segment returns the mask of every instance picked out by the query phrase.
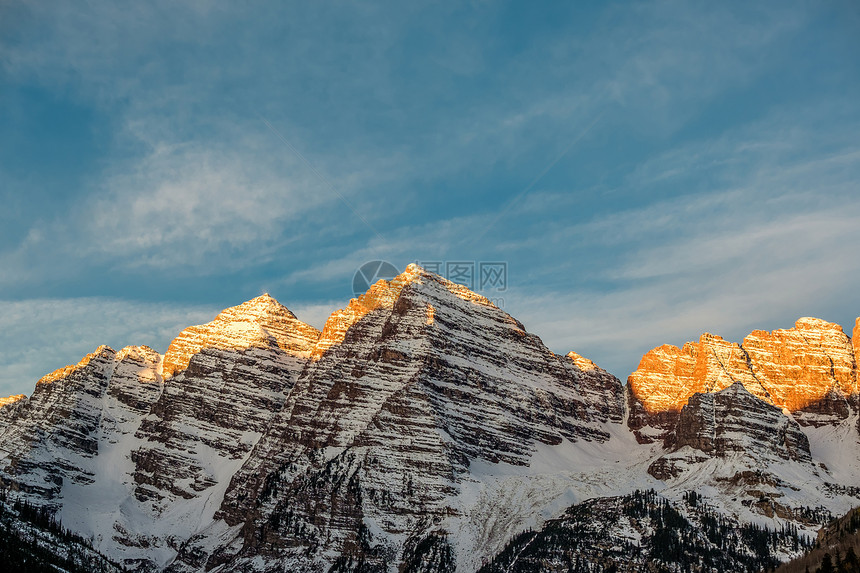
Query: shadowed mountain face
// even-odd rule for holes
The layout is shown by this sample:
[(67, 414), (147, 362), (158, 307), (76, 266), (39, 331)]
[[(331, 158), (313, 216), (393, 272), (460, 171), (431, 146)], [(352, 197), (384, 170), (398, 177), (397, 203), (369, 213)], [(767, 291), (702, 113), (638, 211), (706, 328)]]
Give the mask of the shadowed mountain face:
[(481, 297), (418, 269), (410, 269), (390, 285), (379, 284), (345, 311), (336, 312), (323, 331), (341, 333), (344, 316), (355, 317), (339, 344), (331, 346), (301, 375), (287, 403), (240, 472), (233, 479), (220, 515), (227, 525), (242, 525), (242, 549), (235, 555), (217, 554), (209, 564), (228, 562), (230, 567), (243, 566), (262, 553), (273, 559), (291, 558), (301, 568), (311, 568), (333, 550), (343, 562), (372, 564), (377, 567), (414, 551), (430, 537), (443, 546), (453, 521), (462, 518), (461, 482), (470, 480), (470, 465), (476, 461), (513, 467), (526, 465), (539, 445), (553, 446), (566, 442), (609, 440), (602, 424), (622, 422), (622, 395), (619, 380), (598, 371), (583, 372), (569, 359), (552, 354), (535, 336), (526, 333), (522, 325)]
[(773, 549), (791, 552), (806, 549), (812, 543), (790, 527), (777, 531), (770, 531), (752, 524), (744, 524), (715, 512), (693, 492), (688, 492), (680, 502), (672, 502), (653, 491), (637, 491), (624, 496), (593, 499), (571, 507), (561, 517), (548, 521), (539, 531), (529, 531), (518, 536), (490, 563), (480, 569), (480, 573), (588, 573), (594, 571), (629, 571), (656, 572), (675, 571), (757, 573), (769, 570), (780, 563)]
[[(740, 346), (709, 335), (682, 348), (660, 347), (647, 354), (625, 390), (619, 380), (576, 352), (557, 356), (523, 325), (481, 296), (412, 265), (392, 281), (382, 281), (332, 315), (321, 332), (305, 324), (267, 294), (222, 312), (212, 322), (182, 331), (163, 356), (143, 346), (114, 351), (103, 346), (80, 362), (43, 378), (30, 398), (15, 397), (0, 404), (0, 481), (15, 494), (49, 510), (111, 558), (137, 570), (450, 571), (475, 571), (525, 528), (537, 528), (573, 503), (653, 488), (675, 504), (690, 490), (700, 490), (714, 512), (740, 523), (792, 524), (803, 532), (817, 529), (823, 511), (843, 512), (858, 502), (860, 473), (857, 421), (857, 346), (834, 324), (802, 318), (793, 330), (753, 333)], [(794, 550), (781, 544), (768, 559), (788, 558)]]
[(768, 460), (779, 461), (791, 461), (812, 466), (812, 461), (808, 438), (794, 420), (784, 415), (781, 410), (759, 399), (748, 392), (743, 384), (736, 382), (729, 387), (716, 393), (695, 393), (681, 411), (676, 427), (667, 437), (666, 444), (669, 452), (651, 464), (649, 473), (662, 480), (678, 477), (687, 469), (695, 469), (697, 463), (712, 458), (728, 459), (742, 456), (750, 467), (768, 468)]
[(860, 570), (860, 506), (830, 522), (818, 532), (815, 546), (805, 555), (782, 565), (776, 569), (776, 573), (798, 573), (813, 572), (852, 573)]

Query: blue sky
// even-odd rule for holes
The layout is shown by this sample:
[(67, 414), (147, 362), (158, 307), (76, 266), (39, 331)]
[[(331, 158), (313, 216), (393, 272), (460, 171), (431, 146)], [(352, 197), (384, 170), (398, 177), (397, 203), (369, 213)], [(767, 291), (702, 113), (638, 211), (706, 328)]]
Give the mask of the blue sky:
[(76, 360), (99, 345), (147, 344), (162, 352), (181, 327), (209, 320), (220, 309), (268, 292), (316, 327), (350, 298), (353, 273), (365, 261), (503, 261), (508, 264), (508, 290), (488, 293), (557, 352), (577, 351), (625, 379), (648, 349), (663, 343), (681, 344), (707, 330), (738, 341), (753, 328), (788, 328), (801, 316), (819, 316), (851, 329), (860, 309), (860, 9), (856, 2), (406, 3), (276, 3), (154, 2), (18, 3), (0, 5), (0, 346), (0, 394), (29, 393), (39, 375)]

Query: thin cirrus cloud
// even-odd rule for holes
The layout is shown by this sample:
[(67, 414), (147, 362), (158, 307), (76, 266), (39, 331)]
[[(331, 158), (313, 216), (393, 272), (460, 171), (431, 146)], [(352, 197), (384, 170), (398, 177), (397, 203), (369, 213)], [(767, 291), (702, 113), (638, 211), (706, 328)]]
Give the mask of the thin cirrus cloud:
[[(163, 348), (175, 323), (157, 305), (190, 323), (201, 320), (198, 310), (224, 308), (267, 290), (319, 327), (327, 314), (350, 298), (352, 272), (366, 260), (387, 259), (402, 267), (411, 261), (489, 260), (509, 262), (510, 287), (504, 306), (558, 352), (576, 349), (623, 377), (646, 349), (663, 342), (680, 343), (707, 328), (737, 339), (739, 328), (788, 326), (801, 314), (821, 313), (827, 319), (849, 320), (857, 266), (849, 246), (857, 243), (858, 124), (855, 16), (847, 5), (704, 3), (657, 1), (592, 6), (557, 3), (531, 9), (511, 4), (299, 4), (150, 3), (119, 7), (99, 1), (83, 5), (6, 3), (0, 10), (0, 82), (18, 97), (0, 112), (0, 119), (27, 116), (21, 131), (3, 130), (7, 150), (35, 138), (51, 139), (63, 125), (82, 150), (23, 154), (18, 165), (0, 164), (6, 242), (0, 246), (0, 304), (10, 310), (7, 328), (23, 334), (80, 321), (87, 344), (56, 340), (57, 357), (44, 362), (15, 336), (3, 340), (8, 375), (29, 387), (34, 372), (74, 361), (101, 342), (150, 343)], [(129, 302), (122, 313), (98, 315), (103, 301)], [(42, 121), (34, 100), (58, 112)], [(37, 309), (50, 300), (51, 320)], [(41, 316), (27, 327), (27, 308)]]
[(859, 311), (854, 294), (860, 278), (854, 245), (860, 240), (860, 209), (855, 205), (849, 209), (829, 207), (817, 211), (769, 222), (744, 222), (734, 227), (722, 220), (723, 231), (715, 236), (678, 236), (674, 242), (642, 247), (610, 272), (611, 289), (575, 288), (548, 293), (516, 292), (506, 295), (507, 310), (522, 319), (530, 330), (539, 334), (556, 352), (576, 351), (599, 359), (600, 364), (622, 378), (634, 370), (642, 353), (662, 343), (681, 344), (707, 331), (738, 342), (753, 328), (790, 328), (800, 316), (815, 315), (841, 324), (849, 334)]
[(163, 353), (166, 349), (166, 343), (188, 325), (207, 322), (213, 318), (219, 309), (203, 305), (150, 303), (95, 297), (94, 298), (34, 299), (15, 301), (0, 301), (0, 348), (5, 349), (0, 355), (0, 394), (30, 393), (39, 378), (51, 371), (77, 361), (103, 343), (117, 350), (128, 345), (148, 345)]

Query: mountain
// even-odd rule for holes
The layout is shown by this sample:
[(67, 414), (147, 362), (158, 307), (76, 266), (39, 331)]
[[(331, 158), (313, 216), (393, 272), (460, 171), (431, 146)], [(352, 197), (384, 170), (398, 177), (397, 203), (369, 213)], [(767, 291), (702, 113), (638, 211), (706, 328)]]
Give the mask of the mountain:
[(0, 557), (5, 571), (24, 571), (38, 573), (54, 573), (58, 571), (70, 573), (118, 573), (123, 570), (119, 565), (93, 549), (89, 541), (63, 528), (44, 506), (37, 508), (19, 500), (11, 502), (7, 496), (0, 494)]
[(810, 508), (825, 508), (840, 515), (856, 504), (860, 472), (860, 448), (858, 428), (858, 396), (857, 341), (846, 336), (839, 325), (813, 318), (800, 318), (792, 329), (753, 332), (739, 345), (710, 334), (703, 334), (697, 343), (687, 343), (681, 348), (665, 345), (648, 352), (628, 381), (629, 426), (641, 443), (660, 443), (662, 451), (647, 470), (671, 489), (685, 488), (703, 492), (728, 513), (749, 522), (775, 517), (805, 526)]
[[(602, 525), (611, 539), (639, 539), (643, 560), (655, 551), (654, 538), (677, 511), (689, 526), (677, 555), (706, 557), (726, 568), (768, 539), (760, 564), (797, 557), (821, 525), (860, 501), (860, 445), (858, 441), (858, 320), (853, 341), (837, 326), (815, 319), (800, 319), (793, 330), (753, 333), (739, 345), (708, 334), (680, 349), (665, 345), (649, 352), (626, 384), (579, 354), (556, 355), (515, 319), (475, 292), (412, 265), (391, 281), (380, 281), (329, 318), (321, 333), (266, 294), (220, 313), (211, 323), (184, 329), (161, 355), (148, 347), (100, 348), (77, 363), (41, 378), (31, 396), (0, 401), (0, 484), (11, 498), (39, 507), (115, 561), (137, 571), (474, 571), (509, 551), (525, 532), (580, 530), (576, 516), (600, 514), (588, 527)], [(714, 519), (740, 542), (699, 544)], [(634, 526), (618, 517), (635, 505), (657, 513)]]
[[(215, 524), (178, 557), (173, 569), (200, 567), (213, 539), (224, 539), (229, 528), (240, 528), (234, 542), (208, 554), (206, 566), (226, 564), (228, 570), (250, 568), (254, 562), (291, 562), (296, 569), (311, 570), (323, 564), (346, 570), (420, 561), (432, 553), (472, 568), (480, 556), (493, 554), (512, 532), (506, 514), (533, 521), (544, 506), (555, 501), (546, 488), (565, 489), (555, 481), (558, 468), (538, 471), (531, 480), (522, 479), (539, 452), (572, 452), (610, 440), (606, 425), (622, 426), (622, 386), (616, 378), (596, 369), (583, 371), (572, 359), (555, 355), (517, 321), (475, 293), (412, 266), (390, 283), (381, 282), (330, 318), (312, 355), (317, 360), (302, 372), (285, 405), (229, 486)], [(545, 497), (524, 504), (521, 498)], [(491, 498), (496, 506), (488, 511), (485, 505)], [(518, 498), (504, 499), (514, 489)]]
[(651, 350), (643, 357), (639, 367), (628, 379), (628, 389), (635, 414), (630, 423), (641, 442), (664, 438), (667, 430), (673, 426), (682, 407), (694, 393), (717, 392), (738, 381), (759, 399), (791, 412), (799, 423), (806, 426), (834, 425), (844, 420), (856, 409), (858, 392), (857, 364), (860, 359), (860, 344), (857, 340), (857, 325), (853, 342), (838, 325), (814, 318), (800, 318), (793, 328), (768, 332), (757, 330), (748, 335), (740, 345), (710, 334), (703, 334), (697, 343), (688, 342), (681, 349), (668, 344)]
[(819, 531), (814, 546), (807, 554), (788, 563), (783, 564), (776, 569), (776, 573), (799, 573), (812, 572), (835, 573), (855, 573), (860, 570), (860, 522), (860, 506), (829, 523)]
[(480, 569), (480, 573), (515, 573), (538, 572), (605, 573), (621, 571), (666, 572), (676, 571), (758, 573), (780, 565), (777, 553), (792, 553), (809, 547), (811, 542), (790, 525), (772, 531), (754, 524), (743, 524), (710, 508), (692, 491), (686, 493), (683, 501), (674, 503), (650, 490), (634, 492), (624, 496), (593, 499), (571, 507), (559, 518), (550, 520), (538, 531), (526, 532), (513, 539), (493, 561)]

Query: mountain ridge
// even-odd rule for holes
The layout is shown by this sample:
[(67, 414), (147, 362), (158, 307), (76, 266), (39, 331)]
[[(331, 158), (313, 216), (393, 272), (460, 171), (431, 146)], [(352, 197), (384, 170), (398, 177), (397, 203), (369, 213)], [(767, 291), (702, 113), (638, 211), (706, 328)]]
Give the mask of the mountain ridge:
[[(806, 518), (817, 507), (841, 514), (860, 501), (860, 454), (857, 388), (858, 318), (851, 339), (827, 321), (800, 318), (792, 330), (752, 332), (746, 347), (707, 334), (683, 347), (659, 347), (647, 354), (627, 385), (576, 352), (556, 355), (521, 323), (476, 293), (411, 264), (399, 277), (378, 283), (330, 317), (320, 332), (267, 294), (222, 311), (209, 323), (183, 329), (162, 356), (148, 347), (100, 348), (78, 363), (42, 378), (31, 396), (0, 404), (0, 484), (57, 513), (67, 527), (94, 539), (95, 548), (139, 571), (266, 570), (278, 563), (304, 570), (393, 570), (426, 564), (425, 570), (475, 571), (525, 528), (538, 528), (573, 504), (654, 488), (671, 503), (680, 503), (689, 489), (737, 523), (797, 527), (801, 535), (812, 535), (819, 524)], [(795, 378), (819, 400), (801, 404), (788, 387)]]

